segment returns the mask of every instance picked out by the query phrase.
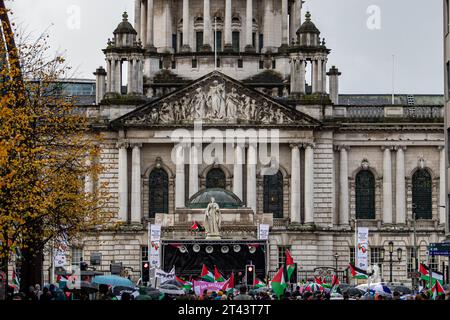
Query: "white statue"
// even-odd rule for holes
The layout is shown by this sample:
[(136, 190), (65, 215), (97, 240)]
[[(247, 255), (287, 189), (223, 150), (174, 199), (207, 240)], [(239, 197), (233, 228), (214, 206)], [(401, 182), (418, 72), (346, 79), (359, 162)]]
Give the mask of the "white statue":
[(208, 98), (211, 110), (211, 117), (219, 119), (222, 119), (226, 117), (225, 93), (225, 89), (223, 84), (219, 84), (218, 80), (214, 80), (213, 84), (210, 88), (208, 95)]
[(215, 201), (216, 200), (212, 197), (205, 211), (205, 223), (204, 225), (207, 239), (220, 239), (221, 214), (219, 206)]
[(235, 118), (236, 116), (236, 112), (239, 105), (239, 96), (237, 93), (237, 92), (236, 88), (233, 87), (228, 95), (226, 99), (226, 108), (227, 118)]
[(378, 265), (372, 265), (367, 268), (367, 272), (370, 276), (369, 275), (370, 281), (370, 283), (377, 283), (381, 282), (381, 280), (380, 269)]
[(205, 117), (206, 105), (206, 98), (204, 93), (203, 92), (202, 87), (201, 89), (200, 87), (196, 89), (196, 92), (193, 100), (194, 114), (194, 118), (197, 119), (201, 119)]

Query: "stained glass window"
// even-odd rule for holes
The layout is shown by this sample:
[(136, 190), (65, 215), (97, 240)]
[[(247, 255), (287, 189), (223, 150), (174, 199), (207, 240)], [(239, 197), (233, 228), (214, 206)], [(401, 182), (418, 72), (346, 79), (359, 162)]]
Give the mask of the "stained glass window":
[(156, 213), (168, 213), (168, 176), (166, 172), (162, 169), (154, 169), (150, 175), (150, 181), (149, 188), (150, 192), (149, 199), (149, 212), (150, 218), (154, 218)]
[(217, 168), (212, 168), (208, 173), (206, 179), (206, 188), (218, 188), (225, 189), (226, 187), (226, 181), (224, 172), (221, 169)]
[(367, 170), (363, 170), (357, 174), (355, 183), (356, 185), (356, 219), (375, 219), (375, 180), (374, 176), (371, 172)]
[(415, 209), (416, 219), (432, 219), (432, 181), (431, 176), (427, 170), (422, 169), (415, 172), (412, 178), (412, 190), (413, 204), (415, 205)]
[(283, 178), (282, 174), (279, 170), (278, 173), (274, 175), (264, 175), (264, 213), (272, 213), (275, 218), (283, 218)]

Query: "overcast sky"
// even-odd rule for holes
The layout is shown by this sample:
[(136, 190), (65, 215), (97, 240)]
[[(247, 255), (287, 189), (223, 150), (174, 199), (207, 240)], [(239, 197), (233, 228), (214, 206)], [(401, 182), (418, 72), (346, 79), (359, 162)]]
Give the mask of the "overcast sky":
[[(392, 93), (392, 61), (395, 54), (395, 87), (397, 93), (412, 94), (443, 94), (443, 53), (442, 0), (307, 0), (303, 9), (310, 9), (313, 20), (326, 39), (327, 45), (332, 51), (329, 60), (329, 65), (336, 65), (343, 74), (341, 78), (341, 93)], [(14, 10), (14, 21), (36, 36), (48, 29), (52, 50), (64, 51), (70, 63), (77, 71), (77, 77), (86, 78), (95, 78), (92, 74), (98, 66), (104, 65), (104, 57), (102, 51), (116, 26), (121, 20), (121, 15), (125, 9), (129, 12), (130, 20), (134, 19), (134, 0), (8, 0), (7, 5)]]

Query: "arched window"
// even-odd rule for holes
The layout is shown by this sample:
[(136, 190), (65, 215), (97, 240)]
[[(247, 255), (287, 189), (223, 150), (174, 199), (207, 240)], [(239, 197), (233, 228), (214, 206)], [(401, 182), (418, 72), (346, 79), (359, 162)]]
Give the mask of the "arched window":
[(356, 202), (356, 219), (375, 219), (375, 179), (373, 174), (368, 170), (363, 170), (358, 173), (355, 180)]
[(149, 182), (149, 214), (150, 218), (154, 218), (156, 213), (168, 213), (168, 177), (167, 173), (162, 169), (155, 169), (150, 173)]
[(272, 213), (274, 218), (283, 218), (283, 175), (279, 170), (278, 173), (274, 175), (264, 175), (264, 213)]
[(206, 188), (218, 188), (225, 189), (226, 187), (226, 180), (224, 172), (221, 169), (217, 168), (213, 168), (207, 173), (206, 180)]
[(415, 203), (415, 209), (416, 219), (432, 219), (432, 179), (430, 174), (426, 169), (422, 169), (415, 172), (412, 178), (412, 198), (413, 206)]

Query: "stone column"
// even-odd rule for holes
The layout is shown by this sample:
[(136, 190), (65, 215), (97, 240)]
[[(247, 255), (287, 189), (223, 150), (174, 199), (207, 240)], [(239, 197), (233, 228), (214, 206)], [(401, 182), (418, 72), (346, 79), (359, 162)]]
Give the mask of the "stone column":
[(135, 144), (132, 148), (132, 159), (131, 196), (131, 223), (141, 223), (141, 205), (142, 201), (141, 174), (141, 150), (142, 144)]
[(140, 39), (141, 29), (141, 0), (135, 0), (135, 22), (134, 27), (137, 33), (137, 38)]
[(263, 52), (265, 52), (272, 51), (273, 47), (273, 37), (272, 39), (273, 31), (273, 0), (265, 0), (264, 3), (264, 20), (263, 25), (264, 45)]
[(318, 92), (317, 83), (317, 67), (318, 63), (317, 60), (312, 60), (311, 63), (311, 77), (312, 93), (316, 93)]
[(119, 94), (121, 94), (121, 88), (122, 84), (121, 77), (121, 71), (122, 73), (121, 67), (122, 65), (120, 60), (118, 59), (116, 60), (115, 61), (115, 77), (114, 81), (115, 83), (115, 92)]
[(181, 144), (176, 147), (176, 161), (175, 194), (175, 208), (181, 208), (185, 207), (185, 173), (184, 148)]
[(327, 70), (326, 72), (327, 64), (327, 59), (324, 59), (322, 62), (322, 69), (320, 70), (322, 77), (322, 85), (321, 83), (322, 88), (322, 92), (325, 93), (327, 92), (327, 85), (326, 87), (327, 80), (326, 82), (327, 78), (326, 76)]
[(111, 89), (112, 87), (112, 62), (108, 57), (106, 61), (107, 63), (107, 75), (106, 92), (108, 93), (112, 91)]
[(198, 151), (197, 147), (194, 143), (190, 149), (190, 153), (189, 174), (189, 197), (190, 197), (199, 191), (199, 183), (198, 164), (199, 166)]
[(146, 48), (152, 51), (156, 50), (155, 49), (154, 44), (154, 0), (147, 0), (147, 27)]
[(305, 210), (305, 224), (314, 224), (314, 152), (313, 145), (308, 144), (305, 150)]
[(323, 91), (322, 85), (323, 83), (322, 76), (323, 66), (322, 68), (323, 62), (323, 60), (322, 59), (318, 59), (317, 62), (316, 74), (317, 76), (316, 81), (317, 79), (317, 84), (316, 86), (317, 92), (322, 93)]
[(129, 59), (128, 62), (127, 88), (127, 94), (129, 94), (135, 91), (134, 88), (134, 82), (136, 79), (134, 70), (136, 66), (135, 64), (135, 60), (133, 59)]
[(128, 146), (126, 143), (117, 144), (119, 149), (118, 170), (118, 192), (119, 214), (119, 220), (124, 221), (122, 222), (127, 222), (128, 216), (128, 171), (127, 162), (128, 158), (127, 151)]
[(203, 35), (203, 46), (202, 50), (205, 51), (210, 51), (212, 50), (211, 41), (212, 37), (211, 36), (212, 31), (211, 18), (210, 0), (204, 0), (204, 15), (203, 20), (204, 24)]
[(225, 13), (224, 30), (225, 34), (224, 35), (224, 51), (230, 51), (233, 49), (232, 46), (232, 26), (231, 28), (232, 20), (232, 0), (225, 0)]
[(248, 52), (253, 52), (257, 49), (253, 47), (253, 0), (247, 0), (246, 13), (246, 44), (245, 51)]
[(302, 60), (300, 60), (299, 71), (299, 93), (301, 94), (305, 94), (306, 90), (306, 62)]
[[(94, 185), (93, 178), (91, 173), (87, 173), (85, 177), (85, 193), (90, 194), (92, 194), (94, 191)], [(89, 168), (91, 167), (92, 163), (91, 159), (89, 157), (86, 161), (86, 167)]]
[(256, 215), (257, 212), (257, 188), (256, 175), (257, 153), (257, 146), (254, 144), (250, 144), (248, 148), (247, 155), (247, 207), (251, 207)]
[(348, 147), (344, 146), (339, 146), (340, 154), (340, 175), (339, 206), (339, 225), (349, 226), (349, 192), (348, 169)]
[(146, 1), (141, 1), (141, 16), (140, 20), (141, 24), (140, 31), (140, 38), (141, 42), (144, 47), (146, 46), (147, 36), (147, 6)]
[(336, 105), (339, 104), (339, 77), (341, 74), (338, 69), (334, 66), (332, 66), (332, 67), (327, 74), (329, 77), (329, 93), (331, 101)]
[(291, 149), (291, 176), (290, 213), (291, 223), (300, 223), (301, 213), (300, 215), (301, 207), (301, 181), (300, 158), (300, 150), (297, 144), (290, 145)]
[(282, 4), (282, 42), (281, 40), (282, 47), (284, 47), (288, 46), (289, 41), (288, 36), (289, 38), (288, 32), (289, 34), (288, 27), (288, 0), (281, 0)]
[(405, 165), (404, 150), (407, 148), (400, 146), (396, 148), (397, 152), (396, 161), (396, 224), (406, 224), (406, 203), (405, 180)]
[(392, 216), (392, 174), (391, 151), (391, 147), (387, 146), (381, 148), (384, 150), (383, 163), (383, 224), (392, 224), (393, 221)]
[(181, 50), (183, 52), (189, 52), (191, 51), (190, 40), (190, 25), (189, 4), (189, 0), (183, 0), (183, 44)]
[(439, 224), (444, 225), (445, 225), (446, 221), (446, 205), (447, 201), (446, 182), (446, 158), (445, 149), (443, 146), (439, 147), (440, 153), (440, 181), (439, 186), (440, 190), (439, 195), (440, 195), (439, 200)]
[(243, 198), (243, 167), (242, 167), (244, 163), (244, 151), (242, 146), (238, 144), (235, 147), (234, 167), (233, 178), (233, 190), (234, 194), (238, 196), (242, 201)]
[[(103, 99), (105, 95), (106, 82), (106, 78), (107, 74), (103, 67), (99, 67), (94, 74), (96, 77), (96, 104), (99, 104)], [(108, 66), (109, 66), (109, 62), (107, 61)]]

